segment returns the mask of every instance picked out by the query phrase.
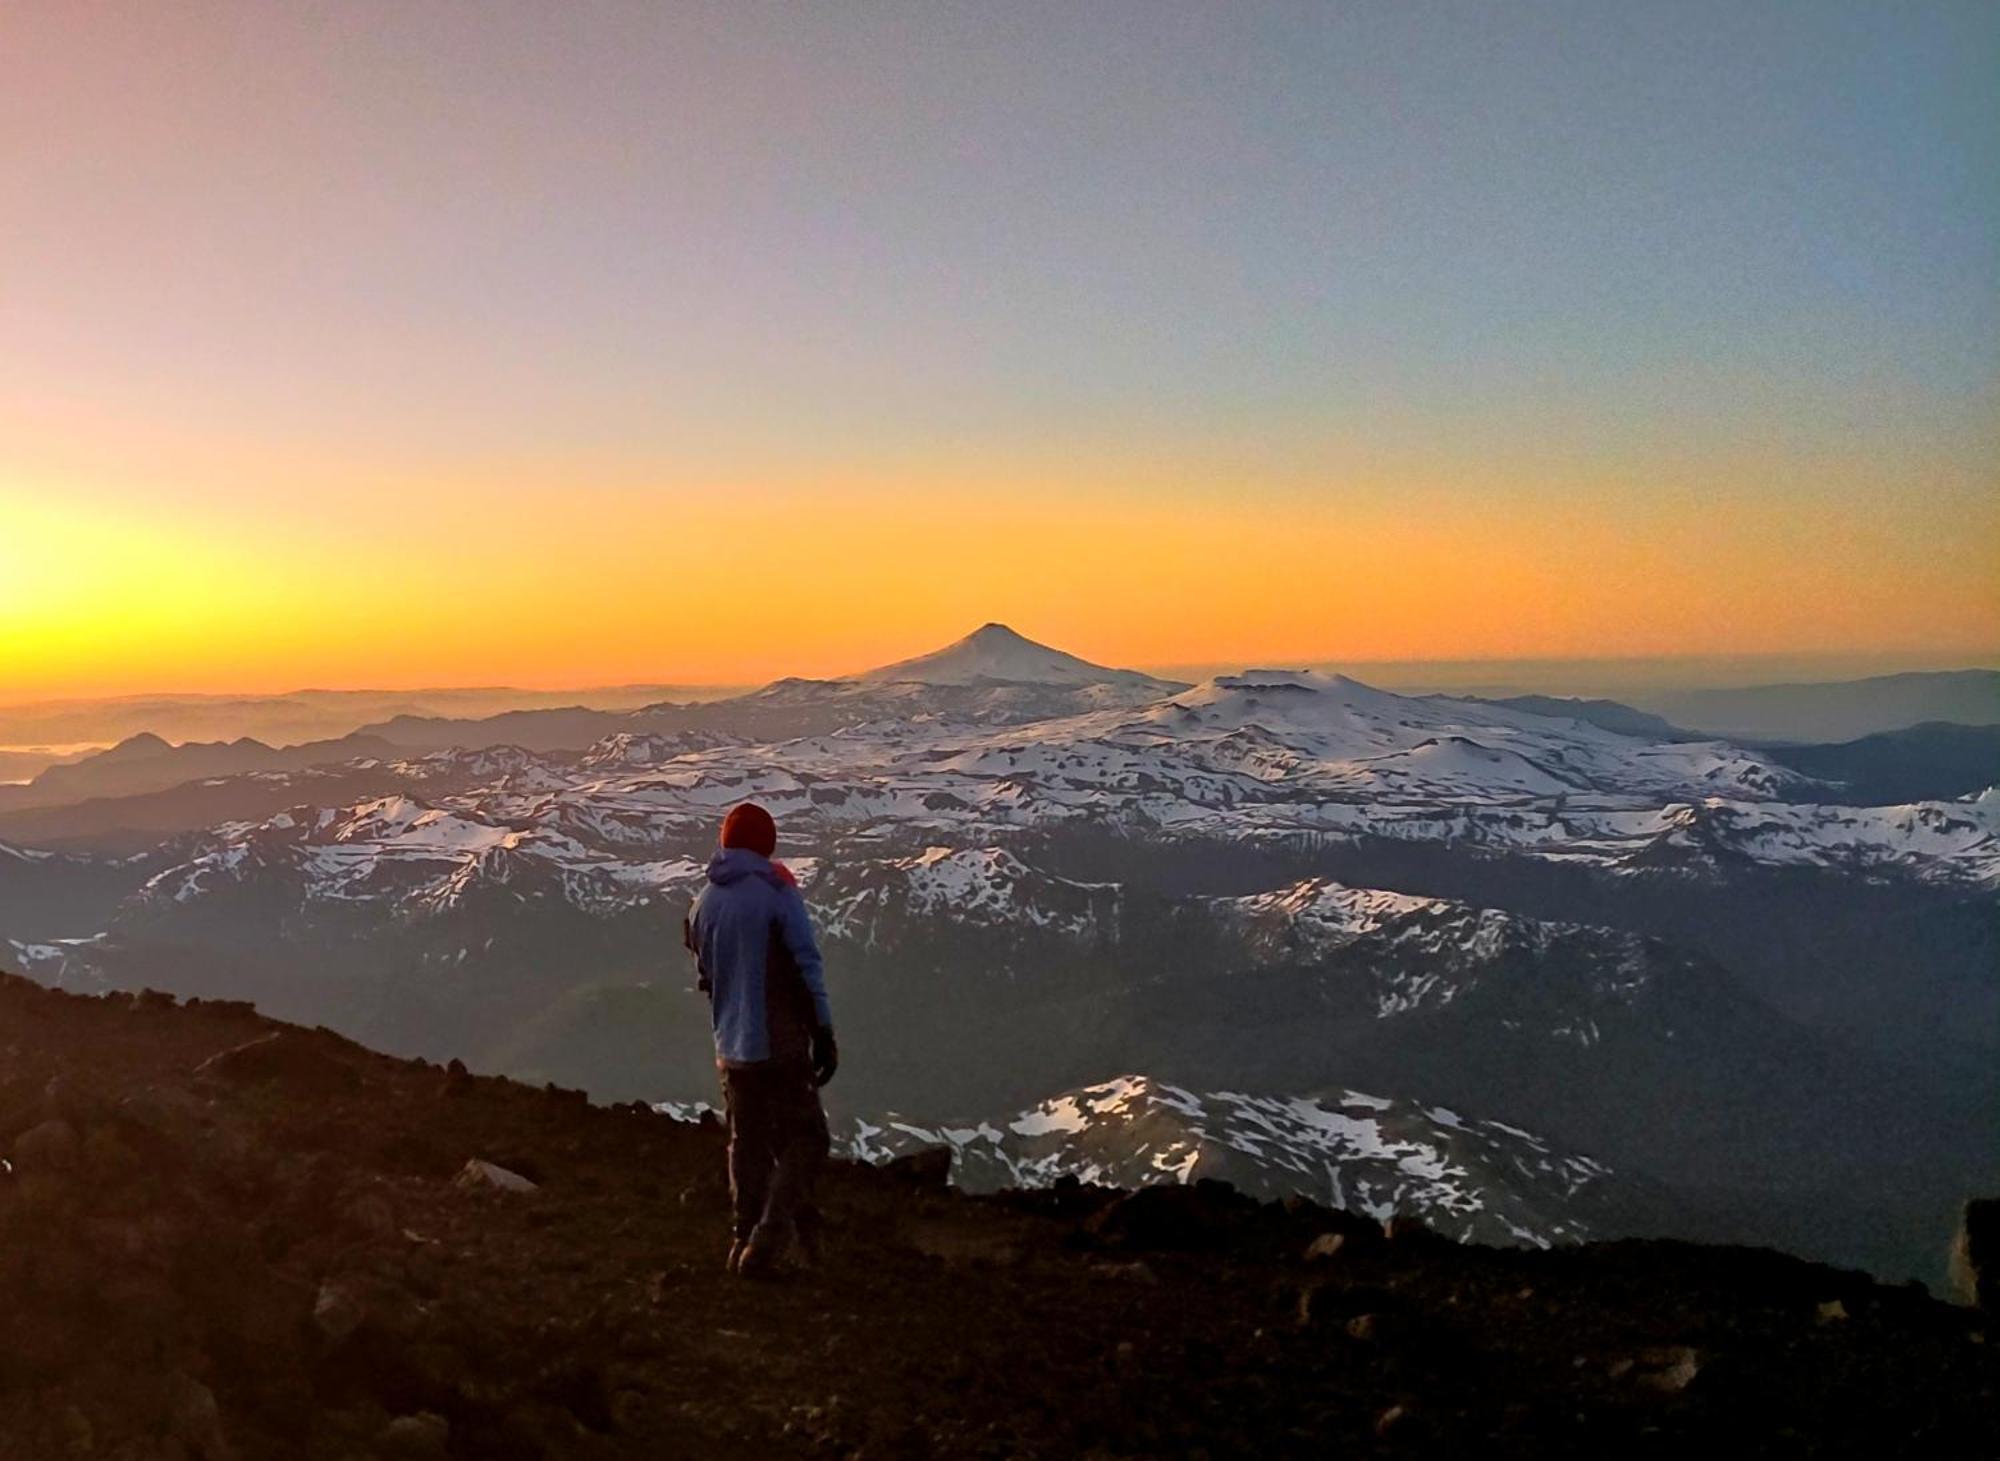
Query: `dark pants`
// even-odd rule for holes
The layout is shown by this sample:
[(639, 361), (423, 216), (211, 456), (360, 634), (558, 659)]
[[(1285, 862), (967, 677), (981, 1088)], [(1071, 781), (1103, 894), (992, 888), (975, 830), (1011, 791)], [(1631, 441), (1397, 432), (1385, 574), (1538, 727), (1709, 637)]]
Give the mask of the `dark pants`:
[(802, 1061), (778, 1060), (743, 1066), (723, 1066), (721, 1073), (729, 1126), (729, 1169), (735, 1238), (778, 1244), (797, 1231), (810, 1243), (816, 1235), (819, 1215), (813, 1200), (815, 1180), (830, 1148), (829, 1130), (809, 1066)]

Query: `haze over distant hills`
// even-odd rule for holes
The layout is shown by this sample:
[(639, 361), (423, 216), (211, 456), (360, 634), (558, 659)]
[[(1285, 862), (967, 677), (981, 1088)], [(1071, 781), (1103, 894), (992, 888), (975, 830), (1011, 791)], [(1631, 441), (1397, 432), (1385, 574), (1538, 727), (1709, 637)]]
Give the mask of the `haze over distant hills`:
[[(1984, 725), (2000, 720), (1994, 670), (1923, 669), (1853, 681), (1841, 669), (1881, 657), (1770, 658), (1765, 681), (1755, 678), (1762, 661), (1673, 659), (1421, 661), (1355, 665), (1315, 662), (1294, 667), (1342, 672), (1401, 693), (1470, 695), (1523, 701), (1584, 699), (1658, 716), (1679, 727), (1762, 738), (1830, 742), (1935, 720)], [(279, 748), (362, 732), (383, 735), (389, 723), (494, 722), (479, 733), (504, 738), (514, 723), (494, 719), (511, 712), (577, 710), (604, 712), (701, 703), (745, 694), (745, 685), (643, 684), (551, 690), (473, 686), (407, 690), (302, 690), (274, 695), (182, 694), (71, 698), (0, 704), (0, 784), (29, 779), (42, 770), (144, 733), (175, 743), (254, 739)], [(935, 684), (995, 681), (1175, 686), (1239, 669), (1236, 663), (1165, 671), (1111, 670), (1048, 648), (998, 625), (988, 625), (943, 650), (834, 681), (784, 681), (787, 685), (920, 680)], [(432, 728), (406, 726), (406, 745), (451, 745)], [(522, 722), (528, 744), (546, 743), (554, 720)], [(563, 733), (567, 741), (597, 723), (585, 718)], [(1013, 640), (1004, 654), (990, 638), (996, 630)]]
[[(107, 745), (146, 733), (172, 742), (230, 740), (249, 736), (275, 746), (345, 736), (368, 722), (400, 714), (480, 717), (510, 709), (582, 704), (611, 709), (649, 704), (670, 697), (694, 701), (727, 691), (708, 686), (632, 685), (547, 691), (504, 687), (395, 690), (302, 690), (275, 695), (177, 694), (59, 699), (0, 704), (0, 748)], [(18, 775), (28, 775), (61, 759), (60, 754), (13, 760)]]
[(1934, 721), (1983, 726), (2000, 724), (2000, 669), (1967, 669), (1955, 671), (1908, 673), (1829, 683), (1800, 683), (1721, 689), (1698, 689), (1644, 693), (1632, 697), (1633, 703), (1683, 726), (1739, 737), (1816, 742), (1843, 741)]

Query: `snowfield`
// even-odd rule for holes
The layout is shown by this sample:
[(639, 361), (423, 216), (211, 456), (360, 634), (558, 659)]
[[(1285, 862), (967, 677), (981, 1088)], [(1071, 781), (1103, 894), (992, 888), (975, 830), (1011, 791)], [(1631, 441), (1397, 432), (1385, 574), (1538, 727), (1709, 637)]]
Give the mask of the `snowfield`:
[[(1050, 828), (1099, 828), (1132, 837), (1301, 846), (1379, 837), (1621, 871), (1722, 878), (1735, 865), (1818, 867), (1874, 878), (2000, 889), (2000, 801), (1992, 793), (1961, 801), (1861, 808), (1818, 799), (1834, 790), (1723, 741), (1650, 742), (1577, 721), (1472, 701), (1393, 695), (1340, 676), (1259, 670), (1129, 705), (1016, 725), (920, 714), (922, 685), (891, 681), (914, 714), (771, 743), (716, 732), (612, 737), (575, 756), (500, 748), (448, 751), (393, 764), (409, 784), (452, 786), (429, 801), (408, 793), (337, 808), (306, 806), (255, 823), (219, 825), (149, 884), (143, 897), (184, 901), (272, 869), (297, 880), (305, 901), (382, 900), (410, 914), (451, 908), (476, 887), (543, 883), (580, 906), (612, 910), (682, 893), (724, 810), (748, 798), (767, 805), (800, 855), (879, 861), (912, 910), (981, 923), (1015, 919), (1081, 932), (1097, 915), (1071, 892), (1047, 904), (1013, 897), (1028, 874), (1009, 844)], [(1376, 925), (1400, 907), (1391, 893), (1287, 891), (1245, 911), (1323, 938)], [(841, 929), (867, 922), (870, 897), (856, 895), (825, 913)]]
[(1443, 1108), (1351, 1091), (1311, 1097), (1255, 1095), (1234, 1091), (1193, 1092), (1139, 1075), (1127, 1075), (1052, 1098), (1009, 1118), (966, 1125), (919, 1125), (892, 1116), (856, 1119), (839, 1134), (839, 1150), (851, 1158), (878, 1163), (931, 1145), (952, 1151), (954, 1183), (974, 1191), (1047, 1186), (1062, 1178), (1119, 1187), (1218, 1178), (1258, 1197), (1304, 1194), (1331, 1206), (1383, 1219), (1402, 1212), (1463, 1240), (1543, 1247), (1588, 1238), (1590, 1196), (1613, 1175), (1606, 1166), (1503, 1123), (1465, 1119)]

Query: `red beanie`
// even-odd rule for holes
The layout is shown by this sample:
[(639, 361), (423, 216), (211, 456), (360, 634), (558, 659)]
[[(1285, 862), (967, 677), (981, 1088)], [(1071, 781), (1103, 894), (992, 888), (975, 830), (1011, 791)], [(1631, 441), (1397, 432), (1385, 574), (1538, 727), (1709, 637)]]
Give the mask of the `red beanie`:
[(743, 803), (731, 809), (723, 822), (720, 841), (723, 848), (742, 848), (756, 852), (768, 859), (775, 853), (777, 835), (775, 823), (768, 811), (753, 803)]

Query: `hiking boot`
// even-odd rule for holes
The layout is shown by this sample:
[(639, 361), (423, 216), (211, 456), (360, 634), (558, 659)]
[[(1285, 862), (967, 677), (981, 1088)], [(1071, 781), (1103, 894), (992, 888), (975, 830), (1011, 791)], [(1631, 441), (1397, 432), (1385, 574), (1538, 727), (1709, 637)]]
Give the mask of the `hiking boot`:
[(781, 1276), (793, 1246), (793, 1232), (789, 1224), (768, 1226), (760, 1225), (744, 1243), (735, 1269), (739, 1277), (765, 1279)]
[(744, 1255), (749, 1245), (747, 1239), (737, 1238), (732, 1240), (726, 1258), (726, 1272), (732, 1275), (739, 1273)]

